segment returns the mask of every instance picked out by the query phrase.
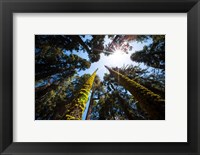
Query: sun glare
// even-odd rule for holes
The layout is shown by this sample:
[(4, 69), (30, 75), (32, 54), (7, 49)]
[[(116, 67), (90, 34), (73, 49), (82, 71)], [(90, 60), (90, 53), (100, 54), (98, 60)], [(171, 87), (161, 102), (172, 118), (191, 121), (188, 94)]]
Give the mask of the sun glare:
[(121, 50), (117, 50), (110, 56), (114, 59), (121, 59), (119, 58), (123, 56), (123, 52)]
[(120, 62), (121, 64), (123, 60), (124, 62), (124, 56), (125, 56), (123, 51), (119, 50), (116, 50), (114, 53), (109, 56), (109, 62), (108, 63), (113, 66), (118, 66)]

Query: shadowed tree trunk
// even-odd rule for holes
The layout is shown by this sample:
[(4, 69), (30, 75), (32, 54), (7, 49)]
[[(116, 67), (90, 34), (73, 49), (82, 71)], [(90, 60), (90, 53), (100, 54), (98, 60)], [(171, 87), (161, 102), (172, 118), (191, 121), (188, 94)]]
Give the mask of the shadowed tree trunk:
[(160, 96), (156, 94), (151, 91), (133, 80), (132, 80), (121, 74), (106, 66), (105, 66), (110, 72), (113, 75), (117, 82), (130, 92), (135, 98), (137, 100), (138, 100), (142, 108), (146, 111), (147, 111), (150, 116), (150, 119), (165, 119), (165, 102)]

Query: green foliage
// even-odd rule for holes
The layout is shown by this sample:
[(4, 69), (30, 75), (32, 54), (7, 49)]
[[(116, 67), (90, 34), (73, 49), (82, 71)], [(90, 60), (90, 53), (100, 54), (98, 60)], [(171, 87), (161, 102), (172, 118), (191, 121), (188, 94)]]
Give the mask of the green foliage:
[(145, 65), (164, 70), (165, 68), (165, 36), (163, 35), (162, 35), (149, 36), (152, 38), (153, 43), (148, 46), (144, 46), (142, 51), (137, 51), (131, 55), (131, 60), (134, 61), (141, 63), (144, 63)]

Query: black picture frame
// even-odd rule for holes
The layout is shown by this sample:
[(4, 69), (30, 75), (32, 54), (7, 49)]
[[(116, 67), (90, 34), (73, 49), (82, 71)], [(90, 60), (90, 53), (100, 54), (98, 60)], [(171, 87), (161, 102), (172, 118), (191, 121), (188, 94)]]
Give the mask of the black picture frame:
[[(0, 150), (1, 154), (17, 154), (15, 155), (24, 154), (73, 154), (96, 154), (100, 155), (115, 154), (122, 155), (131, 154), (138, 155), (155, 154), (170, 155), (174, 154), (189, 155), (196, 155), (200, 154), (200, 106), (199, 102), (200, 97), (199, 92), (200, 86), (200, 82), (198, 79), (200, 76), (200, 56), (199, 52), (200, 48), (200, 4), (199, 0), (0, 0), (0, 79)], [(187, 66), (188, 74), (188, 81), (187, 85), (188, 91), (188, 143), (52, 143), (19, 143), (13, 142), (13, 111), (12, 107), (13, 99), (13, 34), (13, 13), (50, 13), (48, 12), (55, 13), (78, 12), (98, 13), (96, 12), (109, 13), (126, 13), (130, 12), (139, 13), (187, 13), (188, 27), (187, 31), (188, 39), (187, 38), (188, 46), (187, 52), (188, 56), (188, 62)]]

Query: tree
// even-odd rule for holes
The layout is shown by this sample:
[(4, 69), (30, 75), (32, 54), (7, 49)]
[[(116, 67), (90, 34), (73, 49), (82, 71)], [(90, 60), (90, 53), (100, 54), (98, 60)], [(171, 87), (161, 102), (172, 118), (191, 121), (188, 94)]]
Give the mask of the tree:
[[(35, 105), (36, 113), (36, 119), (61, 119), (61, 117), (64, 113), (67, 105), (68, 107), (69, 105), (75, 96), (75, 94), (87, 80), (90, 76), (89, 74), (85, 74), (81, 76), (75, 76), (68, 78), (57, 79), (53, 81), (54, 80), (50, 80), (47, 84), (36, 87), (35, 96), (36, 101)], [(49, 113), (48, 115), (46, 114)]]
[(149, 90), (143, 86), (139, 84), (133, 80), (131, 80), (128, 78), (117, 72), (106, 66), (105, 66), (115, 78), (116, 79), (118, 79), (117, 82), (130, 92), (139, 102), (142, 108), (146, 110), (150, 116), (151, 119), (164, 119), (165, 117), (165, 101), (158, 95)]
[(111, 94), (106, 94), (105, 97), (101, 98), (98, 104), (100, 104), (99, 115), (98, 119), (101, 120), (114, 120), (116, 115), (116, 110), (113, 105), (115, 104), (114, 101), (115, 101), (112, 96)]
[(100, 55), (103, 51), (104, 49), (104, 45), (103, 47), (105, 35), (92, 35), (92, 38), (90, 42), (86, 42), (90, 48), (92, 50), (88, 51), (88, 56), (91, 62), (95, 62), (99, 61), (100, 57)]
[(70, 83), (71, 78), (67, 78), (60, 80), (56, 81), (49, 85), (49, 84), (42, 86), (36, 88), (36, 94), (35, 92), (36, 97), (35, 101), (35, 113), (36, 111), (35, 119), (47, 119), (47, 120), (51, 119), (55, 119), (58, 113), (59, 107), (60, 107), (66, 103), (66, 91), (65, 91), (68, 87)]
[[(68, 89), (62, 84), (64, 80), (71, 78), (78, 72), (82, 70), (85, 70), (90, 67), (91, 63), (85, 59), (82, 58), (74, 53), (75, 51), (78, 52), (82, 50), (86, 51), (87, 53), (91, 55), (94, 49), (98, 44), (98, 47), (103, 44), (103, 38), (106, 36), (101, 36), (101, 41), (99, 41), (99, 37), (95, 42), (90, 40), (91, 46), (88, 46), (87, 41), (83, 41), (82, 38), (85, 36), (71, 35), (70, 36), (64, 35), (36, 35), (35, 40), (35, 71), (36, 91), (35, 96), (37, 113), (36, 111), (36, 119), (51, 119), (60, 118), (57, 116), (62, 115), (63, 106), (66, 106), (66, 98), (62, 101), (56, 97), (59, 96), (59, 92), (58, 87), (64, 91), (66, 91), (65, 95), (69, 97), (67, 94), (73, 94), (71, 90)], [(76, 83), (73, 87), (70, 83), (68, 86), (75, 90)], [(54, 113), (50, 116), (45, 113)], [(94, 62), (99, 60), (96, 59), (91, 61)], [(48, 109), (52, 109), (51, 112), (46, 112), (50, 110)]]
[(35, 44), (36, 49), (43, 49), (47, 47), (47, 46), (55, 48), (60, 48), (62, 50), (72, 51), (71, 52), (74, 50), (78, 51), (84, 49), (87, 51), (88, 50), (89, 50), (87, 46), (82, 40), (80, 36), (76, 35), (36, 35), (35, 38)]
[(115, 80), (113, 76), (110, 74), (105, 74), (104, 77), (104, 84), (107, 88), (107, 93), (109, 93), (111, 94), (110, 98), (113, 98), (113, 100), (115, 104), (112, 104), (113, 108), (117, 108), (120, 113), (120, 118), (132, 120), (137, 119), (141, 119), (137, 116), (136, 112), (137, 113), (132, 107), (132, 106), (135, 101), (132, 95), (128, 94), (126, 89), (125, 89), (118, 84)]
[(100, 92), (103, 91), (102, 84), (103, 86), (103, 84), (100, 79), (99, 76), (96, 76), (94, 80), (93, 87), (92, 85), (90, 100), (88, 109), (86, 117), (86, 120), (90, 120), (91, 115), (94, 104), (94, 101), (99, 99)]
[[(36, 35), (36, 45), (37, 53), (41, 53), (39, 49), (44, 49), (47, 47), (52, 47), (58, 49), (58, 48), (62, 50), (62, 51), (79, 52), (81, 51), (89, 53), (88, 54), (88, 55), (90, 62), (97, 62), (100, 58), (100, 53), (102, 53), (104, 48), (103, 43), (104, 45), (104, 39), (106, 35), (40, 35)], [(88, 37), (89, 36), (92, 38), (91, 39), (87, 39), (85, 40), (83, 39)]]
[(123, 75), (124, 75), (142, 85), (156, 94), (160, 95), (163, 98), (165, 98), (165, 74), (158, 69), (151, 68), (151, 70), (149, 67), (145, 68), (141, 68), (140, 65), (126, 65), (128, 66), (124, 66), (120, 68), (116, 67), (111, 69), (117, 71)]
[(139, 63), (143, 63), (148, 66), (161, 69), (164, 71), (165, 69), (165, 36), (163, 35), (154, 35), (149, 37), (152, 39), (153, 43), (148, 46), (144, 46), (142, 51), (137, 51), (131, 55), (131, 60)]
[(105, 47), (106, 51), (112, 52), (111, 53), (111, 54), (116, 51), (118, 50), (124, 52), (128, 54), (128, 51), (132, 49), (132, 45), (131, 47), (130, 42), (131, 42), (137, 39), (138, 36), (136, 35), (115, 35), (113, 38), (111, 43), (107, 45), (106, 49)]
[(63, 117), (64, 119), (71, 120), (80, 120), (82, 119), (82, 115), (85, 109), (87, 101), (88, 101), (88, 97), (94, 81), (96, 74), (97, 70), (96, 70), (83, 85), (81, 88), (76, 94), (75, 98), (71, 101), (70, 106), (66, 107), (66, 111)]
[[(72, 78), (78, 71), (85, 70), (90, 67), (91, 63), (85, 59), (84, 59), (77, 55), (66, 51), (67, 50), (71, 51), (76, 50), (80, 50), (83, 44), (80, 40), (76, 43), (75, 39), (78, 40), (79, 38), (75, 36), (50, 35), (49, 35), (36, 35), (35, 40), (35, 86), (35, 98), (36, 104), (35, 102), (36, 112), (36, 119), (56, 119), (58, 114), (62, 112), (61, 108), (66, 105), (66, 98), (65, 96), (67, 91), (69, 91), (68, 86), (70, 86), (69, 82)], [(67, 81), (67, 86), (66, 84)]]
[(53, 59), (50, 59), (51, 57), (54, 58), (55, 56), (55, 54), (53, 50), (51, 54), (50, 52), (50, 55), (46, 55), (42, 58), (46, 61), (42, 61), (42, 59), (36, 59), (35, 64), (35, 72), (36, 72), (35, 76), (35, 80), (38, 81), (42, 79), (47, 79), (54, 75), (59, 76), (67, 77), (72, 76), (76, 73), (76, 71), (84, 70), (90, 67), (90, 62), (89, 62), (85, 59), (83, 59), (77, 55), (73, 54), (68, 55), (63, 55), (61, 59), (60, 57), (59, 60), (51, 61)]

